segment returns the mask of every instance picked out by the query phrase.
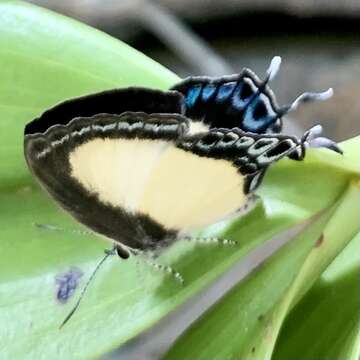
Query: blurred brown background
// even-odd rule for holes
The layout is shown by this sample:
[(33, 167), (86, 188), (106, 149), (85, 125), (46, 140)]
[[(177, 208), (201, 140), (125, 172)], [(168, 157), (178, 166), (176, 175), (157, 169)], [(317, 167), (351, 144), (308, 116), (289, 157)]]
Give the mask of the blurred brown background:
[(320, 91), (333, 86), (335, 93), (334, 98), (325, 103), (318, 103), (301, 107), (287, 124), (290, 128), (288, 132), (299, 134), (307, 127), (318, 122), (324, 125), (326, 135), (341, 141), (360, 131), (360, 2), (356, 0), (212, 0), (160, 0), (156, 1), (134, 0), (64, 0), (60, 2), (48, 0), (31, 0), (30, 2), (47, 7), (75, 18), (107, 32), (130, 44), (171, 69), (182, 77), (192, 74), (220, 75), (237, 72), (244, 66), (250, 67), (262, 77), (273, 55), (282, 55), (283, 63), (280, 73), (272, 85), (280, 104), (291, 102), (302, 91)]
[[(283, 60), (282, 67), (277, 77), (271, 85), (280, 104), (287, 104), (304, 91), (321, 91), (333, 86), (335, 94), (331, 100), (302, 106), (286, 122), (286, 131), (299, 135), (306, 128), (316, 123), (324, 125), (325, 135), (339, 141), (360, 133), (360, 1), (356, 0), (166, 0), (151, 1), (143, 0), (66, 0), (59, 1), (32, 0), (30, 2), (55, 10), (105, 31), (145, 53), (181, 76), (205, 74), (216, 75), (239, 72), (245, 65), (263, 77), (272, 57), (279, 54)], [(154, 329), (129, 343), (119, 351), (110, 355), (105, 359), (157, 359), (176, 336), (239, 275), (232, 272), (211, 294), (204, 295), (164, 321)]]

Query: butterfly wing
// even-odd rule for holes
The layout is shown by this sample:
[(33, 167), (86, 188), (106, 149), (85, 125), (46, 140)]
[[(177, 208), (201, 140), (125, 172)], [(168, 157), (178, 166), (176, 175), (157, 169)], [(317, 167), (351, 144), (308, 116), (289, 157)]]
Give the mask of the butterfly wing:
[[(102, 143), (111, 138), (117, 138), (120, 132), (124, 138), (131, 138), (135, 131), (150, 136), (154, 132), (166, 142), (177, 138), (186, 122), (175, 115), (172, 119), (164, 120), (160, 132), (154, 118), (143, 113), (182, 113), (183, 99), (179, 93), (137, 88), (127, 88), (108, 91), (65, 101), (49, 110), (26, 126), (24, 150), (26, 159), (30, 169), (40, 183), (61, 206), (81, 222), (97, 232), (119, 242), (140, 248), (143, 235), (143, 227), (148, 228), (157, 233), (159, 240), (169, 235), (162, 226), (153, 223), (144, 216), (135, 217), (124, 210), (106, 201), (99, 201), (99, 196), (116, 196), (117, 191), (112, 192), (114, 188), (124, 189), (133, 177), (132, 188), (142, 189), (144, 177), (139, 175), (150, 170), (139, 163), (130, 163), (134, 157), (144, 157), (144, 164), (153, 164), (150, 160), (159, 149), (160, 145), (151, 153), (146, 152), (146, 146), (124, 145), (124, 151), (117, 163), (111, 163), (112, 155), (117, 155), (117, 151), (114, 147), (114, 153), (108, 148), (108, 157), (103, 157), (93, 142), (93, 152), (89, 152), (90, 159), (86, 159), (76, 171), (80, 171), (81, 167), (97, 176), (97, 184), (105, 181), (106, 186), (103, 192), (96, 190), (96, 183), (89, 192), (71, 173), (70, 156), (76, 148), (93, 140)], [(111, 175), (112, 170), (122, 174), (119, 186)], [(131, 202), (131, 196), (136, 197), (138, 193), (132, 193), (129, 187), (127, 201)], [(135, 174), (138, 168), (139, 176), (125, 177), (130, 173)], [(102, 167), (97, 168), (98, 163), (103, 164), (107, 170)], [(120, 114), (123, 121), (118, 122)], [(132, 112), (128, 116), (125, 112)], [(135, 115), (133, 112), (142, 112)]]
[[(75, 112), (65, 120), (67, 111), (61, 116), (61, 105), (56, 108), (57, 116), (50, 117), (51, 110), (27, 126), (25, 133), (25, 157), (30, 168), (42, 185), (60, 205), (82, 223), (106, 237), (132, 248), (147, 250), (169, 242), (180, 231), (188, 231), (220, 220), (231, 215), (246, 205), (249, 193), (256, 188), (268, 165), (284, 156), (301, 157), (302, 147), (293, 137), (247, 134), (239, 130), (222, 129), (191, 135), (189, 120), (180, 114), (126, 112), (119, 114), (98, 114), (86, 117), (80, 105), (77, 111), (82, 116), (76, 116)], [(170, 104), (166, 97), (173, 99), (174, 93), (163, 93), (161, 103)], [(144, 94), (139, 93), (139, 100), (144, 99)], [(63, 103), (66, 110), (69, 103)], [(155, 91), (154, 97), (160, 95)]]
[(234, 214), (247, 205), (249, 194), (257, 188), (268, 166), (286, 156), (299, 160), (303, 158), (305, 149), (302, 142), (293, 137), (278, 135), (260, 135), (245, 133), (238, 129), (217, 129), (209, 132), (192, 135), (186, 135), (182, 137), (175, 147), (169, 147), (157, 163), (146, 186), (139, 208), (143, 212), (149, 214), (159, 222), (170, 228), (180, 229), (189, 231), (218, 221)]
[(173, 91), (164, 92), (159, 90), (137, 87), (129, 87), (129, 88), (109, 90), (72, 99), (63, 102), (46, 111), (38, 118), (29, 123), (25, 129), (25, 135), (45, 132), (51, 127), (55, 125), (66, 125), (75, 118), (80, 117), (90, 117), (102, 113), (119, 115), (128, 111), (132, 112), (157, 113), (176, 113), (181, 114), (183, 111), (183, 97), (180, 93)]
[(172, 89), (182, 93), (185, 99), (185, 115), (192, 119), (196, 119), (206, 124), (211, 128), (239, 128), (245, 131), (256, 133), (279, 133), (282, 127), (281, 114), (275, 100), (274, 94), (266, 83), (261, 81), (253, 72), (248, 69), (244, 69), (241, 73), (237, 75), (218, 77), (190, 77), (175, 85)]
[(184, 131), (188, 121), (177, 115), (167, 116), (128, 112), (120, 115), (102, 114), (87, 118), (76, 118), (67, 125), (57, 125), (52, 127), (44, 134), (34, 134), (25, 136), (25, 156), (32, 172), (57, 203), (70, 213), (79, 221), (93, 230), (113, 240), (134, 248), (147, 248), (143, 241), (151, 234), (158, 241), (174, 236), (174, 229), (165, 229), (163, 225), (154, 221), (147, 214), (138, 212), (139, 200), (150, 175), (160, 156)]

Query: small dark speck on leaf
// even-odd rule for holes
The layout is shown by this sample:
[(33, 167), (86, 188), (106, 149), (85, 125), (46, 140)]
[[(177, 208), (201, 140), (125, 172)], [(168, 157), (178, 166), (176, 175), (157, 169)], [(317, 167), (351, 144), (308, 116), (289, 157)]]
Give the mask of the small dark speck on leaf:
[(261, 313), (258, 317), (258, 321), (260, 321), (264, 320), (264, 315), (262, 314)]
[(56, 276), (55, 280), (57, 288), (56, 291), (56, 298), (60, 303), (65, 304), (74, 293), (79, 283), (79, 279), (82, 277), (83, 273), (80, 269), (75, 267), (71, 267), (70, 269)]
[(315, 244), (315, 247), (320, 247), (324, 241), (324, 235), (323, 232), (317, 240)]
[(254, 353), (255, 353), (255, 349), (256, 351), (255, 347), (252, 347), (251, 352)]

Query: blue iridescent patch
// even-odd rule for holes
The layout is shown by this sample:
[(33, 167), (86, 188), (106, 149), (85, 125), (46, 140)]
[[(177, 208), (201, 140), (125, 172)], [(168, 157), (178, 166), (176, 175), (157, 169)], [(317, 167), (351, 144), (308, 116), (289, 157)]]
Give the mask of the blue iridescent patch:
[(202, 91), (202, 100), (205, 101), (209, 100), (215, 92), (217, 88), (216, 87), (216, 86), (212, 84), (209, 84), (205, 86)]
[(282, 59), (276, 55), (272, 60), (266, 72), (266, 77), (262, 80), (250, 70), (245, 68), (238, 74), (216, 77), (200, 76), (190, 77), (174, 85), (171, 89), (180, 92), (185, 98), (183, 114), (195, 121), (199, 121), (212, 128), (238, 128), (244, 131), (267, 134), (282, 133), (282, 116), (288, 112), (296, 109), (302, 103), (317, 100), (327, 100), (332, 94), (332, 89), (319, 93), (306, 92), (301, 95), (290, 104), (285, 106), (279, 107), (271, 90), (268, 83), (273, 80), (279, 69)]
[(277, 119), (277, 114), (268, 109), (265, 104), (263, 99), (261, 98), (262, 94), (258, 95), (247, 107), (244, 114), (243, 118), (243, 122), (242, 124), (245, 129), (252, 132), (258, 132), (262, 129), (264, 129), (267, 127)]
[(220, 102), (225, 101), (233, 92), (236, 86), (236, 82), (229, 82), (231, 83), (226, 83), (221, 85), (218, 90), (217, 97), (216, 95), (216, 100)]
[(189, 89), (185, 99), (186, 107), (189, 108), (193, 107), (195, 104), (198, 98), (201, 91), (201, 86), (197, 85)]
[(232, 98), (232, 106), (238, 110), (242, 110), (251, 102), (253, 98), (254, 92), (250, 87), (252, 93), (249, 92), (249, 89), (250, 85), (249, 84), (245, 82), (241, 82), (237, 87), (234, 92)]

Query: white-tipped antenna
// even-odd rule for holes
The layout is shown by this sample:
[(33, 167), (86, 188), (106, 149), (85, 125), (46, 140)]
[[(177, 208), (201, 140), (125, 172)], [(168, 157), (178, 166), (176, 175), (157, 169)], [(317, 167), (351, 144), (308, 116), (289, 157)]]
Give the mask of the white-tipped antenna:
[(266, 82), (271, 81), (273, 80), (279, 71), (282, 60), (280, 56), (274, 56), (272, 59), (270, 64), (267, 70), (267, 78)]
[(283, 108), (283, 112), (285, 113), (296, 110), (299, 106), (300, 104), (308, 102), (319, 101), (323, 101), (327, 100), (333, 96), (333, 90), (334, 89), (330, 88), (329, 89), (323, 92), (315, 93), (310, 92), (306, 92), (297, 97), (290, 106), (287, 106)]
[(98, 270), (108, 257), (116, 254), (116, 247), (115, 247), (111, 250), (105, 250), (105, 255), (99, 262), (93, 271), (91, 275), (85, 285), (77, 301), (72, 309), (63, 321), (59, 327), (60, 330), (70, 319), (78, 308), (83, 297), (89, 285), (93, 279)]
[(336, 152), (343, 155), (343, 151), (341, 150), (336, 142), (328, 138), (319, 136), (322, 133), (323, 129), (321, 125), (315, 125), (306, 132), (303, 137), (304, 145), (309, 148), (325, 148)]
[(322, 133), (323, 131), (323, 127), (320, 125), (318, 124), (314, 126), (308, 131), (308, 134), (306, 138), (307, 141), (310, 141), (314, 139), (319, 137)]

